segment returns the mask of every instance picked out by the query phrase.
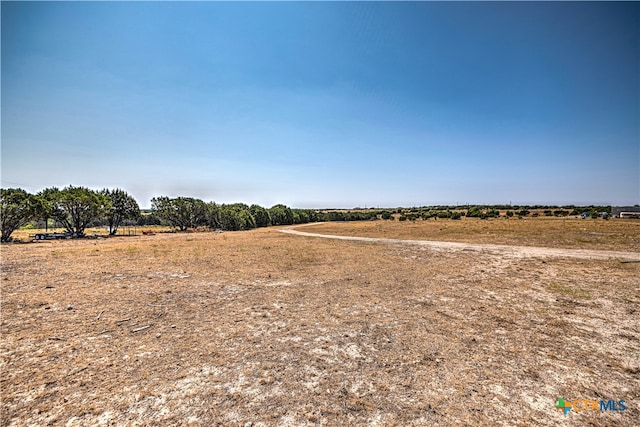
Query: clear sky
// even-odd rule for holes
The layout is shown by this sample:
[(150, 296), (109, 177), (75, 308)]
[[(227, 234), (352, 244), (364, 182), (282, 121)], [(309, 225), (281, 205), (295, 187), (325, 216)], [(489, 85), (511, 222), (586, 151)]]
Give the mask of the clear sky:
[(409, 206), (440, 204), (640, 204), (640, 3), (575, 2), (509, 3), (319, 3), (19, 2), (1, 2), (1, 41), (1, 169), (2, 188), (19, 186), (33, 193), (50, 186), (82, 185), (94, 188), (124, 188), (146, 208), (153, 196), (193, 196), (207, 201), (256, 203), (267, 206), (280, 202), (295, 207)]

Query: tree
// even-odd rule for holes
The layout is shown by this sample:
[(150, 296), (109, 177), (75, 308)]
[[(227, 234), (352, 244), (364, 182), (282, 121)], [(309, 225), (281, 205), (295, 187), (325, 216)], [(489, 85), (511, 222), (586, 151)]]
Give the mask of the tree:
[(8, 189), (0, 189), (0, 195), (1, 241), (6, 242), (11, 240), (11, 235), (15, 230), (31, 221), (43, 215), (44, 209), (44, 201), (39, 197), (29, 194), (25, 190), (17, 188), (12, 188)]
[(282, 204), (277, 204), (269, 209), (269, 213), (271, 220), (272, 225), (289, 225), (293, 224), (293, 214), (292, 210), (288, 207)]
[(309, 218), (309, 222), (319, 222), (321, 219), (321, 214), (317, 211), (312, 209), (308, 209), (307, 212)]
[(85, 187), (79, 187), (69, 186), (60, 191), (56, 188), (49, 188), (44, 190), (39, 194), (48, 202), (47, 217), (51, 217), (63, 225), (68, 232), (73, 234), (78, 237), (82, 237), (86, 228), (91, 221), (104, 215), (111, 207), (111, 200), (103, 194), (89, 189)]
[(169, 198), (164, 196), (151, 199), (152, 210), (161, 218), (169, 222), (172, 226), (176, 227), (181, 231), (185, 231), (189, 228), (195, 228), (199, 226), (207, 225), (208, 221), (208, 207), (202, 200), (188, 197)]
[(212, 229), (222, 229), (222, 225), (221, 221), (220, 216), (221, 207), (214, 202), (210, 202), (207, 206), (207, 216), (206, 214), (207, 222), (207, 226)]
[(271, 223), (271, 221), (268, 210), (256, 204), (254, 204), (249, 207), (249, 210), (253, 217), (254, 218), (256, 227), (268, 227)]
[(345, 213), (341, 211), (330, 211), (328, 212), (327, 213), (327, 220), (330, 221), (346, 221)]
[(251, 213), (248, 209), (241, 209), (238, 214), (240, 219), (241, 229), (243, 230), (247, 230), (256, 228), (256, 223), (254, 218)]
[(160, 217), (153, 213), (141, 213), (141, 215), (137, 218), (137, 222), (135, 223), (139, 226), (160, 225), (161, 225), (162, 221)]
[(302, 224), (309, 223), (310, 221), (310, 217), (308, 211), (303, 209), (292, 209), (293, 217), (293, 222), (296, 224)]
[(109, 235), (115, 235), (120, 224), (125, 220), (137, 220), (140, 216), (140, 209), (136, 200), (125, 191), (120, 189), (111, 190), (105, 189), (100, 193), (109, 198), (111, 204), (105, 215), (109, 228)]
[(256, 222), (247, 205), (238, 203), (239, 204), (221, 205), (219, 209), (219, 220), (220, 226), (223, 230), (234, 231), (251, 229), (256, 228)]

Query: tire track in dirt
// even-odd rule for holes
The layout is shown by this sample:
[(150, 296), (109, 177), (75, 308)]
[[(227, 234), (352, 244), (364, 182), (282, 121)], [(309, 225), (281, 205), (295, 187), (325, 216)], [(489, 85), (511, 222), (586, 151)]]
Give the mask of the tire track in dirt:
[(296, 229), (313, 224), (304, 224), (277, 230), (283, 233), (301, 236), (350, 241), (416, 246), (433, 250), (452, 252), (463, 251), (474, 251), (486, 254), (509, 256), (522, 258), (545, 257), (564, 257), (586, 259), (617, 259), (621, 261), (640, 261), (640, 253), (631, 252), (600, 250), (556, 248), (527, 246), (470, 243), (439, 241), (413, 240), (351, 236), (333, 235), (305, 232)]

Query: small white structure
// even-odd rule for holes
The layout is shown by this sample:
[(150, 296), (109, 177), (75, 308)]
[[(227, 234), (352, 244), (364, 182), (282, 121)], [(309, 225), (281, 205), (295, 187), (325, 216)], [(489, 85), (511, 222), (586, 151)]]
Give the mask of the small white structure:
[(640, 218), (640, 206), (631, 206), (617, 207), (613, 206), (611, 212), (612, 217), (617, 218)]

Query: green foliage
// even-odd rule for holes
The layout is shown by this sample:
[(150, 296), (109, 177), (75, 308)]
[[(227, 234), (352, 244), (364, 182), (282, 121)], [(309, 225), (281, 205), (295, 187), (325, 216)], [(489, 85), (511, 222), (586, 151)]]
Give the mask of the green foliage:
[(222, 230), (233, 231), (244, 230), (256, 228), (256, 222), (247, 205), (243, 204), (237, 204), (223, 205), (225, 204), (219, 206), (217, 214), (218, 216), (217, 222)]
[(152, 210), (156, 215), (170, 223), (174, 227), (178, 228), (181, 231), (185, 231), (189, 228), (195, 228), (199, 226), (207, 225), (208, 219), (208, 209), (206, 204), (202, 200), (188, 197), (169, 198), (164, 196), (151, 199)]
[(108, 190), (110, 189), (105, 189), (100, 192), (110, 200), (110, 206), (105, 213), (105, 218), (109, 227), (109, 235), (115, 235), (119, 226), (126, 220), (137, 220), (140, 216), (140, 209), (136, 200), (125, 191), (120, 189)]
[(162, 219), (154, 213), (141, 213), (136, 222), (136, 225), (141, 226), (162, 225)]
[(309, 210), (301, 209), (292, 209), (293, 215), (294, 224), (303, 224), (311, 222), (312, 216), (310, 211)]
[(475, 206), (468, 208), (466, 216), (469, 217), (482, 217), (484, 214), (483, 210), (480, 207), (476, 206)]
[(497, 209), (490, 207), (472, 206), (467, 210), (466, 217), (474, 217), (484, 219), (496, 217), (499, 217), (499, 212)]
[(78, 237), (84, 236), (85, 229), (92, 221), (105, 215), (105, 213), (111, 209), (111, 202), (109, 198), (103, 194), (89, 189), (85, 187), (79, 187), (69, 186), (61, 190), (54, 187), (43, 190), (39, 195), (47, 201), (47, 212), (46, 216), (52, 218), (65, 227), (66, 231)]
[(29, 194), (25, 190), (17, 188), (10, 188), (8, 189), (0, 189), (0, 203), (1, 241), (6, 242), (11, 240), (11, 234), (17, 229), (32, 220), (43, 216), (46, 210), (46, 205), (44, 200), (40, 197)]
[(323, 217), (320, 212), (312, 209), (307, 209), (304, 211), (308, 214), (309, 222), (318, 222), (323, 220)]
[(220, 219), (221, 206), (213, 202), (211, 202), (206, 205), (207, 212), (206, 213), (206, 225), (211, 229), (223, 229), (221, 224)]
[(496, 218), (500, 216), (500, 214), (498, 210), (494, 208), (487, 210), (485, 214), (487, 218)]
[(345, 212), (341, 211), (330, 211), (326, 213), (327, 220), (330, 221), (345, 221), (347, 220)]
[(282, 204), (277, 204), (272, 207), (268, 210), (272, 225), (289, 225), (293, 224), (293, 214), (292, 210), (288, 207)]
[(256, 204), (254, 204), (249, 207), (249, 210), (255, 221), (256, 227), (266, 227), (271, 225), (271, 221), (268, 210), (263, 207)]
[(506, 210), (507, 217), (532, 215), (530, 209), (543, 210), (546, 216), (560, 216), (575, 215), (585, 211), (597, 218), (600, 212), (611, 212), (610, 206), (591, 206), (585, 207), (565, 206), (561, 208), (554, 206), (517, 206), (507, 205), (485, 206), (427, 206), (410, 208), (335, 210), (292, 209), (284, 204), (278, 204), (268, 209), (255, 204), (249, 206), (243, 203), (219, 205), (188, 197), (159, 197), (152, 199), (152, 211), (141, 214), (137, 202), (123, 190), (103, 190), (98, 193), (83, 187), (68, 187), (62, 190), (55, 188), (47, 188), (35, 197), (19, 189), (2, 190), (2, 240), (7, 241), (14, 230), (32, 220), (51, 218), (75, 235), (83, 235), (86, 227), (95, 224), (109, 224), (111, 234), (115, 234), (121, 224), (134, 221), (139, 225), (169, 224), (183, 231), (205, 225), (213, 229), (243, 230), (274, 225), (286, 225), (322, 221), (355, 221), (384, 219), (394, 221), (394, 214), (399, 214), (400, 221), (435, 218), (449, 218), (457, 220), (464, 216), (482, 218), (500, 217), (499, 209)]
[(241, 230), (245, 230), (252, 229), (256, 228), (256, 224), (255, 220), (253, 216), (248, 209), (241, 209), (238, 214), (240, 219), (241, 229)]
[(422, 218), (425, 220), (435, 217), (437, 218), (437, 213), (434, 211), (428, 210), (426, 210), (422, 212)]

